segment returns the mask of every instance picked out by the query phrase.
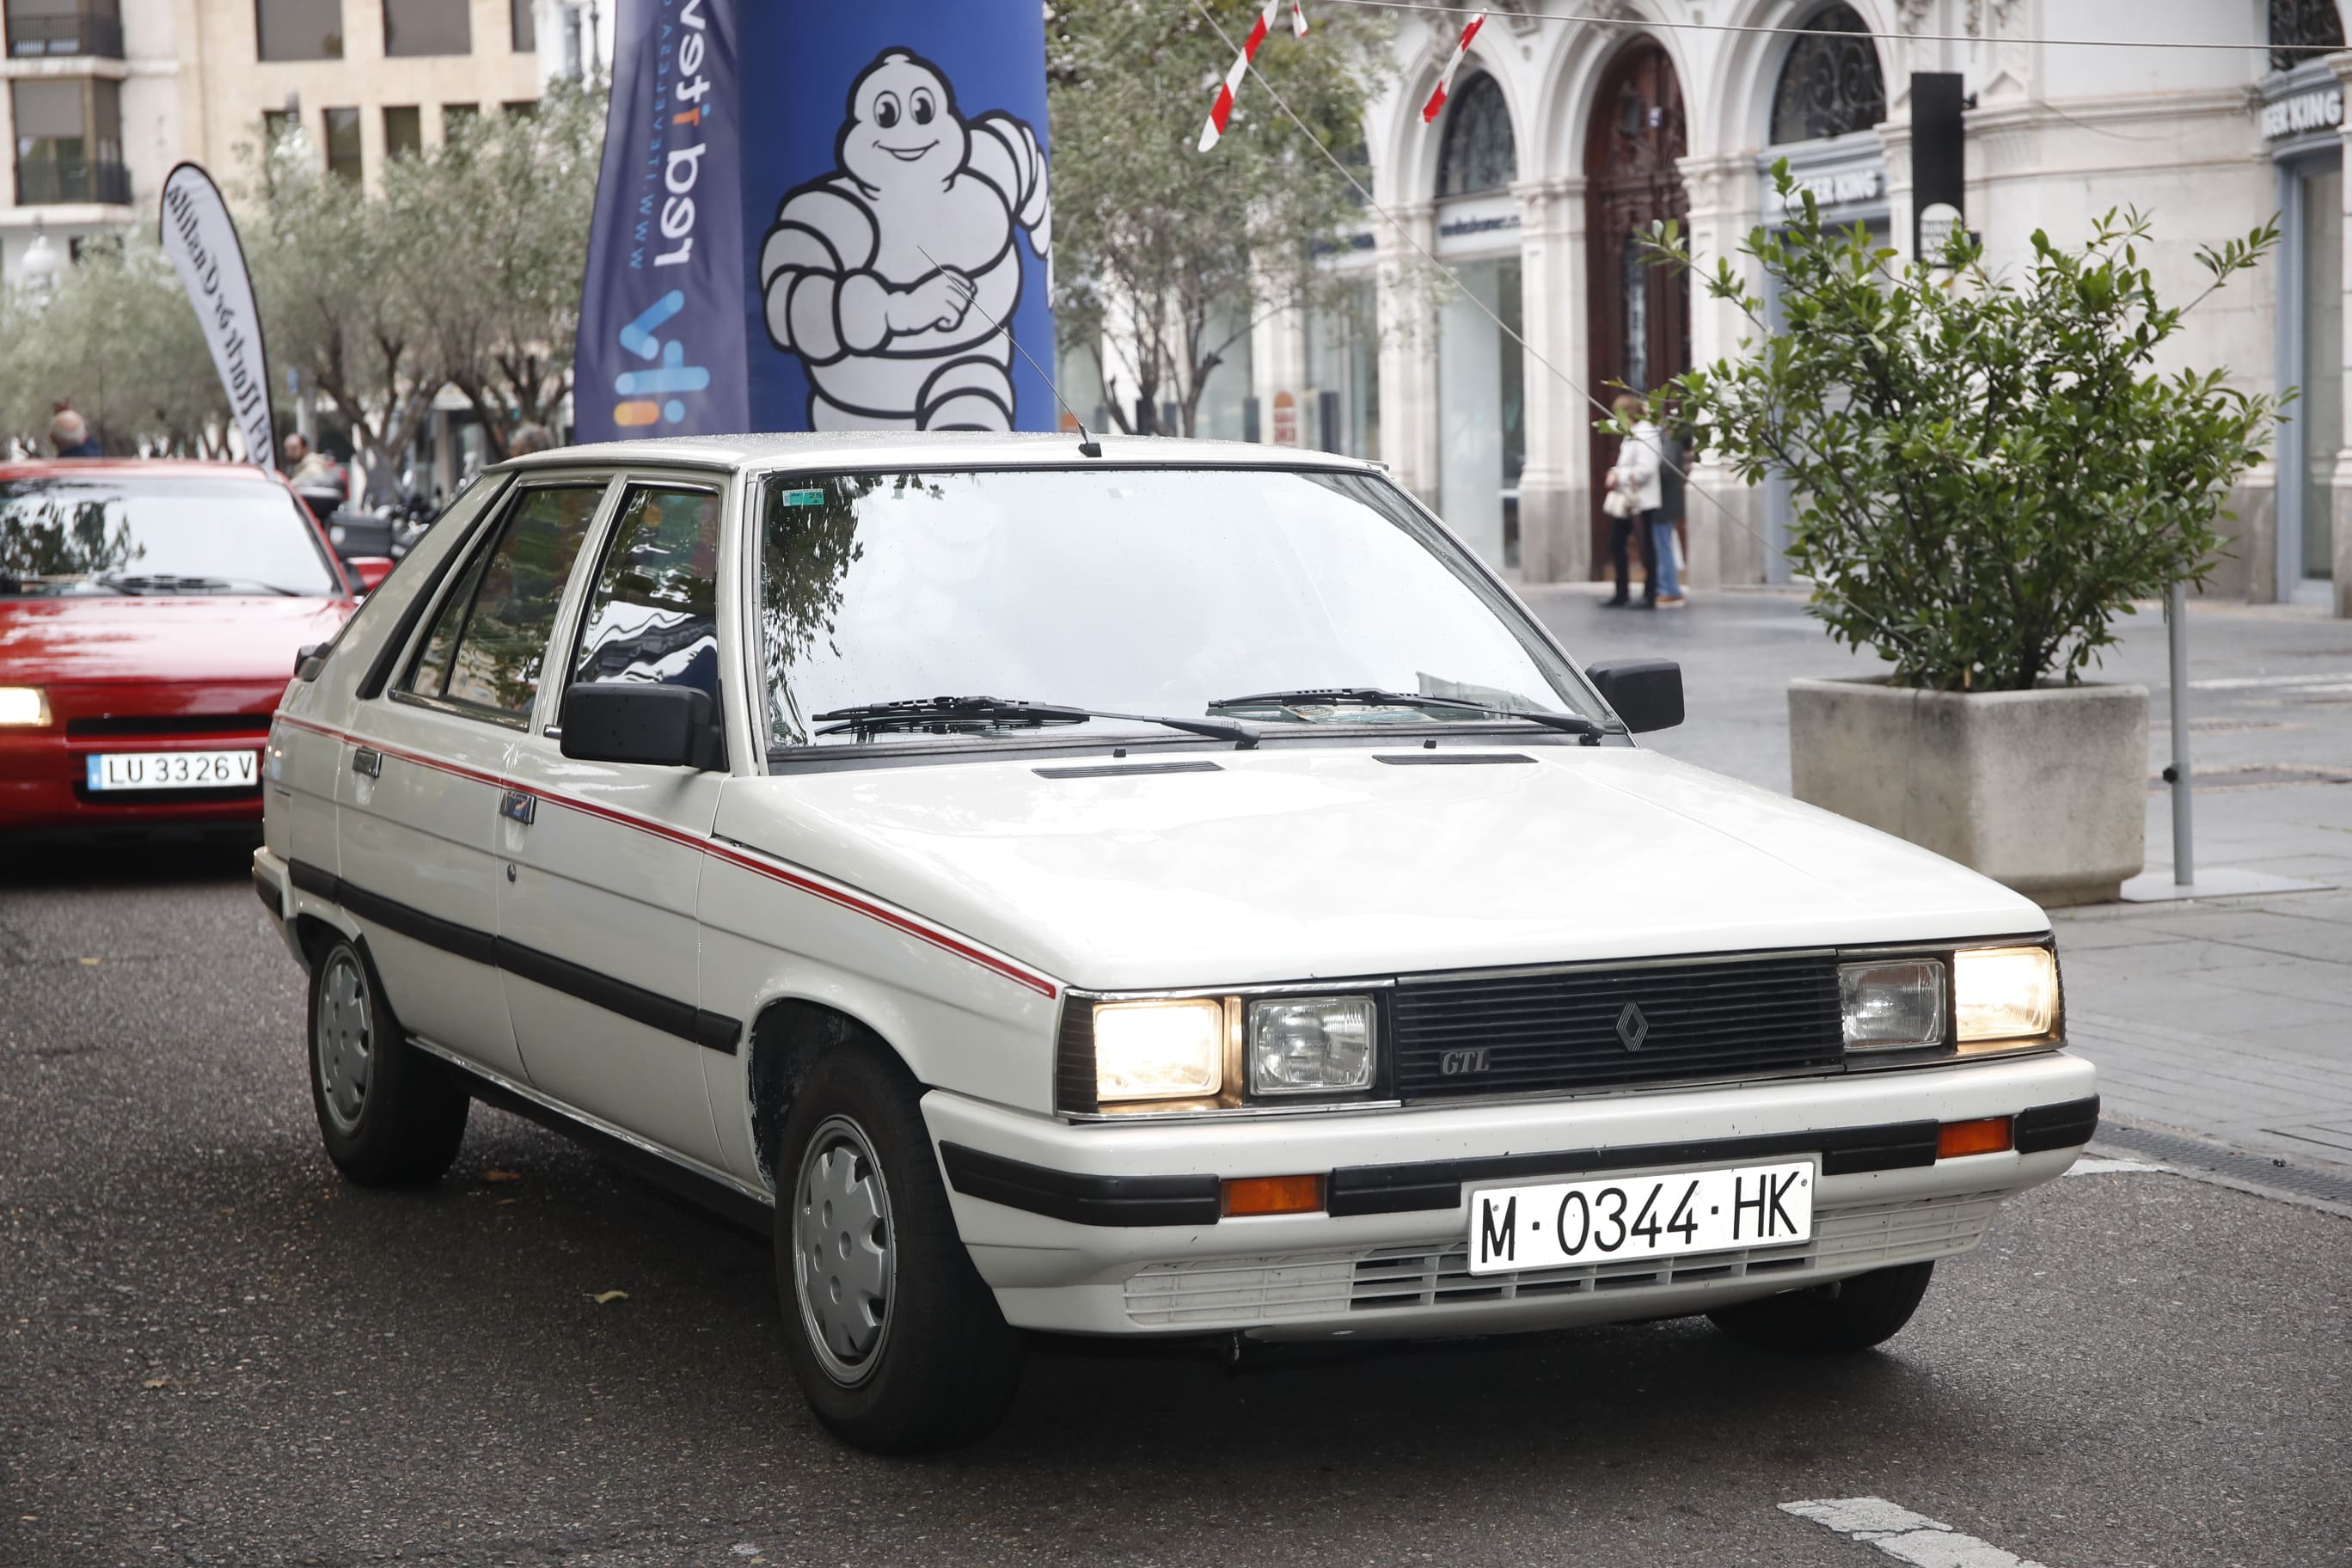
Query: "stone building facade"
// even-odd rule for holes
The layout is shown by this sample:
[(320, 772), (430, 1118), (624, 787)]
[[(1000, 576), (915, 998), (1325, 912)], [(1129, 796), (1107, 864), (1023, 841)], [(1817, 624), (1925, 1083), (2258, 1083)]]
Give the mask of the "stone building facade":
[[(2023, 265), (2034, 229), (2077, 237), (2107, 208), (2138, 206), (2155, 219), (2158, 287), (2183, 300), (2202, 285), (2194, 251), (2281, 216), (2286, 236), (2277, 257), (2197, 309), (2171, 363), (2223, 367), (2248, 390), (2304, 389), (2276, 460), (2250, 475), (2234, 498), (2236, 548), (2211, 591), (2258, 601), (2318, 597), (2352, 615), (2352, 447), (2347, 446), (2343, 85), (2352, 68), (2333, 0), (1507, 0), (1495, 6), (1435, 124), (1419, 116), (1463, 20), (1442, 11), (1400, 13), (1393, 78), (1367, 126), (1378, 215), (1331, 264), (1360, 278), (1359, 309), (1263, 322), (1247, 362), (1249, 428), (1218, 432), (1376, 455), (1484, 553), (1536, 581), (1589, 578), (1603, 569), (1594, 477), (1609, 459), (1587, 395), (1617, 381), (1654, 386), (1679, 369), (1737, 353), (1748, 323), (1633, 256), (1633, 233), (1654, 217), (1678, 217), (1703, 256), (1726, 256), (1778, 210), (1768, 170), (1782, 157), (1834, 218), (1865, 224), (1907, 252), (1913, 232), (1909, 82), (1913, 71), (1959, 72), (1966, 93), (1966, 216), (1996, 268)], [(1749, 489), (1702, 461), (1686, 525), (1690, 578), (1696, 586), (1782, 578), (1789, 499), (1769, 486)], [(1416, 248), (1435, 254), (1462, 282), (1448, 299), (1398, 283)], [(2202, 44), (2199, 48), (2116, 47), (2125, 39)], [(1524, 353), (1486, 311), (1524, 335)]]

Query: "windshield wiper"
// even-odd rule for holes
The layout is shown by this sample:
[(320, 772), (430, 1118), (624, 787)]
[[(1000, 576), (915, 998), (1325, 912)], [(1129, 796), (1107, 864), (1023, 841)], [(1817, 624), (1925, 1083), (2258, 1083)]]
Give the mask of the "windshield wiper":
[(1595, 738), (1605, 732), (1602, 725), (1581, 715), (1538, 710), (1506, 708), (1468, 700), (1388, 690), (1373, 687), (1279, 690), (1219, 700), (1207, 704), (1211, 710), (1249, 707), (1281, 707), (1299, 704), (1379, 707), (1399, 706), (1459, 711), (1526, 721), (1566, 732)]
[(853, 731), (861, 736), (882, 730), (968, 725), (1041, 727), (1047, 724), (1083, 722), (1092, 718), (1156, 724), (1195, 734), (1233, 742), (1238, 749), (1254, 749), (1259, 742), (1255, 727), (1231, 720), (1181, 718), (1129, 713), (980, 696), (942, 696), (853, 706), (814, 715), (820, 722), (837, 721), (814, 732), (822, 736)]
[(105, 574), (93, 579), (101, 585), (133, 594), (151, 592), (215, 592), (240, 587), (257, 589), (280, 596), (298, 596), (297, 591), (255, 579), (165, 574)]

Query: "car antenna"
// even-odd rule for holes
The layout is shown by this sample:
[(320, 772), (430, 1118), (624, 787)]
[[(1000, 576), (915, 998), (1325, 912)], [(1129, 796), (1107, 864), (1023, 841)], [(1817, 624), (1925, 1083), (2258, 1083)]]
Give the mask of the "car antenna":
[(968, 308), (977, 310), (991, 325), (1004, 335), (1022, 358), (1049, 388), (1062, 412), (1069, 416), (1080, 437), (1078, 450), (1082, 457), (1098, 458), (1103, 455), (1100, 444), (1089, 432), (1060, 393), (1056, 384), (1018, 342), (1006, 323), (1000, 321), (977, 304), (977, 287), (940, 266), (919, 242), (916, 247), (939, 272), (964, 290)]

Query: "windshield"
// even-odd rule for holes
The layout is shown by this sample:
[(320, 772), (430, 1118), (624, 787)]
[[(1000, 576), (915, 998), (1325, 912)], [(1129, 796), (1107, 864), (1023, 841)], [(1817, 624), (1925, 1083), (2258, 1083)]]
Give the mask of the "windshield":
[[(1324, 688), (1362, 689), (1602, 717), (1602, 709), (1525, 617), (1383, 480), (1358, 473), (1271, 469), (1119, 469), (1101, 468), (790, 478), (771, 483), (761, 504), (761, 618), (769, 715), (777, 744), (841, 745), (904, 733), (823, 724), (817, 716), (866, 705), (955, 694), (1197, 720), (1208, 714), (1266, 725), (1417, 725), (1494, 721), (1480, 711), (1357, 700), (1323, 704), (1296, 694)], [(1151, 732), (1134, 720), (1097, 717), (1051, 729)], [(958, 721), (950, 732), (1002, 736), (1011, 730)], [(1235, 703), (1273, 693), (1290, 701)]]
[(314, 533), (291, 496), (275, 483), (237, 476), (145, 475), (112, 471), (84, 476), (53, 476), (0, 480), (0, 595), (59, 595), (176, 594), (278, 594), (329, 597), (341, 593)]

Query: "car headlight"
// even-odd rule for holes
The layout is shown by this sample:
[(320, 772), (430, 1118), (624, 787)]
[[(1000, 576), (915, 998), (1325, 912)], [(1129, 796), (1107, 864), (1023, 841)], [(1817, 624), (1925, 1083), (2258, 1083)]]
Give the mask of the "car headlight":
[(1103, 1102), (1196, 1099), (1216, 1095), (1223, 1086), (1225, 1006), (1217, 997), (1097, 1003), (1093, 1016), (1097, 1100)]
[(2051, 1036), (2056, 1027), (2059, 994), (2058, 970), (2054, 952), (2045, 946), (1961, 949), (1954, 956), (1954, 1006), (1958, 1023), (1957, 1038), (1964, 1051), (1973, 1043), (2037, 1038)]
[(1938, 960), (1867, 961), (1842, 965), (1839, 973), (1844, 1047), (1849, 1052), (1905, 1049), (1943, 1045), (1945, 1038), (1945, 967)]
[(0, 727), (46, 727), (51, 722), (51, 714), (44, 689), (29, 687), (0, 687)]
[(1263, 1096), (1315, 1094), (1369, 1089), (1373, 1079), (1375, 1026), (1373, 1001), (1366, 996), (1325, 996), (1254, 1001), (1248, 1006), (1247, 1056), (1251, 1093)]

